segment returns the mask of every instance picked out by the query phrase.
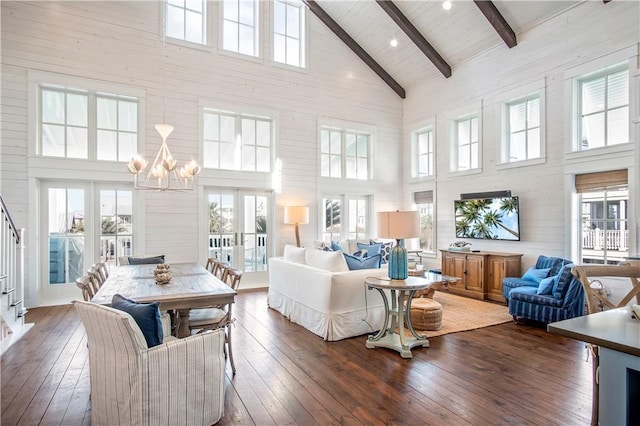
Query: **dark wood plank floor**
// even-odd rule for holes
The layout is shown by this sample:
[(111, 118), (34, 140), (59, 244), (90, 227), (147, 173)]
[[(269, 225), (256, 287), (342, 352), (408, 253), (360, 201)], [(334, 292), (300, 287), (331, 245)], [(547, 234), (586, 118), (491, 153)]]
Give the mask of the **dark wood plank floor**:
[[(405, 361), (396, 352), (385, 349), (366, 349), (363, 336), (336, 342), (326, 342), (267, 308), (265, 291), (240, 292), (235, 308), (234, 351), (237, 373), (234, 377), (227, 365), (225, 414), (219, 425), (325, 425), (329, 424), (366, 425), (588, 425), (590, 421), (591, 393), (591, 366), (582, 343), (546, 333), (545, 328), (511, 323), (429, 339), (432, 347), (415, 349), (413, 359)], [(1, 361), (1, 425), (75, 425), (90, 424), (88, 356), (83, 328), (74, 310), (70, 305), (32, 309), (27, 319), (37, 325), (3, 355)]]

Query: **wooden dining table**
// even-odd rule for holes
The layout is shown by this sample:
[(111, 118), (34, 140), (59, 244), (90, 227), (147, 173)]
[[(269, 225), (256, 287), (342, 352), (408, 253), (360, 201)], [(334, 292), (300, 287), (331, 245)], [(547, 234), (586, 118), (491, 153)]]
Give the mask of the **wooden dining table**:
[(169, 266), (173, 277), (167, 284), (157, 284), (153, 272), (157, 265), (153, 264), (133, 265), (124, 265), (112, 268), (109, 276), (91, 301), (99, 304), (110, 305), (114, 293), (139, 302), (159, 302), (159, 309), (175, 312), (172, 327), (177, 338), (190, 336), (189, 323), (189, 311), (193, 308), (200, 308), (221, 305), (227, 305), (231, 317), (231, 307), (235, 299), (236, 291), (208, 271), (201, 265), (194, 263), (176, 263)]

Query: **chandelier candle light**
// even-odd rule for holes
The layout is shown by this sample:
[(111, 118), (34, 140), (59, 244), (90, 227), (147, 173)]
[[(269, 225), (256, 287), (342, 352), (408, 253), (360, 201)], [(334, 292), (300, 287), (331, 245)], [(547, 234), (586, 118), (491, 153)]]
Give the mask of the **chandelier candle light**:
[(139, 154), (132, 158), (128, 165), (128, 169), (134, 176), (134, 185), (136, 189), (144, 189), (162, 191), (182, 191), (193, 190), (193, 185), (195, 178), (199, 173), (201, 169), (195, 160), (192, 160), (185, 165), (177, 169), (177, 162), (172, 156), (166, 142), (167, 137), (173, 132), (174, 126), (167, 124), (156, 124), (155, 128), (162, 138), (162, 144), (158, 153), (154, 161), (148, 171), (144, 171), (149, 163)]
[(388, 262), (388, 272), (389, 278), (396, 280), (405, 280), (408, 276), (408, 257), (407, 252), (404, 246), (404, 239), (409, 238), (416, 238), (420, 236), (419, 215), (417, 211), (396, 211), (394, 212), (378, 212), (378, 237), (396, 239), (396, 244), (391, 250)]

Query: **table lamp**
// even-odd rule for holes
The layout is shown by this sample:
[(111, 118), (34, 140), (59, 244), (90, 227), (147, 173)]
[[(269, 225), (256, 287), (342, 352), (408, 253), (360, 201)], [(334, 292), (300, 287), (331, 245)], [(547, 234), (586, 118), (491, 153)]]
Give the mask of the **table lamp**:
[(309, 224), (309, 207), (301, 206), (285, 206), (284, 211), (284, 224), (295, 224), (295, 231), (296, 243), (297, 247), (300, 247), (299, 224)]
[(408, 277), (408, 257), (407, 252), (404, 246), (404, 239), (409, 238), (415, 238), (420, 236), (419, 215), (417, 211), (396, 211), (392, 212), (378, 212), (378, 237), (396, 239), (396, 244), (391, 250), (388, 262), (388, 275), (390, 279), (403, 280)]

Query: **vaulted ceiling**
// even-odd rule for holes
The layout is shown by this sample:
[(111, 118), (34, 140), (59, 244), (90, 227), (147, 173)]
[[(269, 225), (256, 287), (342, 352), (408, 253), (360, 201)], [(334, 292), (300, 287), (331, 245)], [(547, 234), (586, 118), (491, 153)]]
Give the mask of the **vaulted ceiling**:
[[(509, 50), (514, 43), (514, 39), (509, 40), (509, 31), (514, 31), (516, 44), (519, 37), (537, 25), (585, 1), (483, 1), (453, 0), (451, 10), (445, 10), (440, 0), (403, 0), (387, 1), (365, 0), (354, 1), (342, 0), (304, 0), (314, 14), (310, 19), (316, 19), (322, 11), (335, 25), (331, 30), (346, 33), (363, 51), (357, 53), (399, 96), (421, 82), (434, 78), (447, 80), (447, 65), (453, 75), (457, 66), (477, 55), (497, 46)], [(390, 45), (391, 39), (396, 39), (398, 44), (395, 48)], [(420, 47), (423, 40), (434, 49), (430, 50), (424, 44)], [(375, 69), (376, 64), (381, 70)]]

